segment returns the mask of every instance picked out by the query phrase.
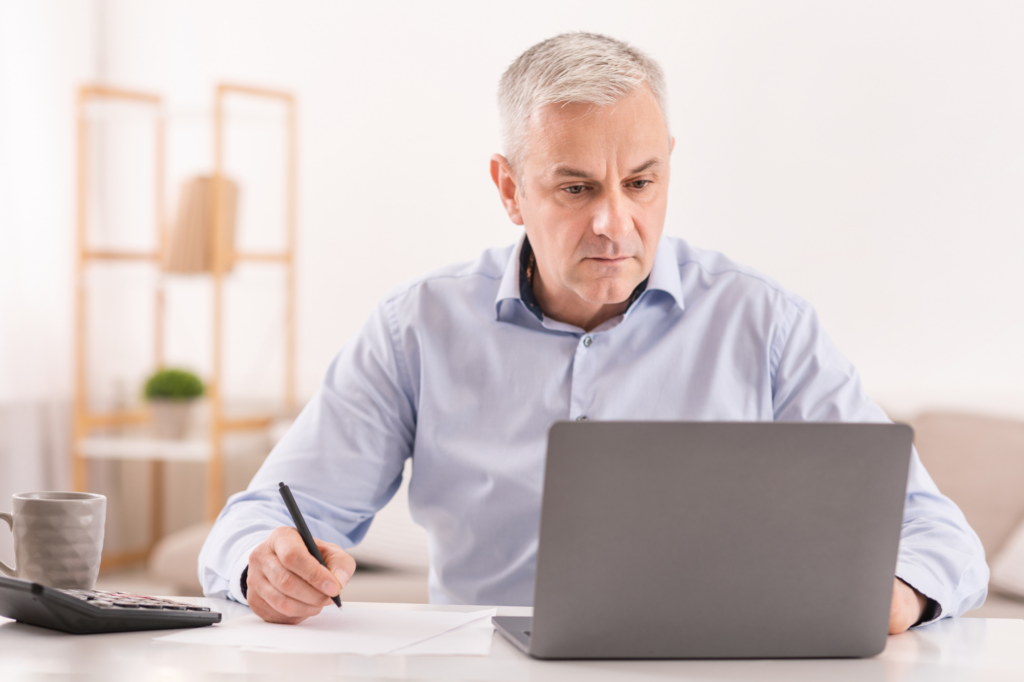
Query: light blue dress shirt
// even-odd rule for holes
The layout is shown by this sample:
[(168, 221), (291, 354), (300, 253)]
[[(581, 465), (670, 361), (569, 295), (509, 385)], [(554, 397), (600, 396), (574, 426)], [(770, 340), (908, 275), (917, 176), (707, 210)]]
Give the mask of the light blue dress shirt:
[[(514, 246), (487, 250), (475, 262), (446, 267), (391, 291), (331, 364), (321, 386), (246, 490), (230, 498), (202, 551), (198, 571), (206, 594), (244, 600), (239, 581), (251, 550), (277, 526), (293, 524), (276, 488), (280, 480), (289, 483), (315, 537), (349, 548), (363, 539), (376, 513), (397, 491), (406, 458), (414, 458), (408, 498), (413, 518), (429, 535), (431, 602), (447, 604), (524, 605), (532, 604), (547, 431), (556, 420), (887, 421), (886, 415), (865, 395), (856, 371), (825, 335), (811, 306), (761, 274), (678, 239), (662, 237), (646, 289), (625, 312), (589, 332), (530, 312), (520, 295), (520, 241)], [(980, 542), (956, 505), (940, 493), (914, 452), (912, 460), (896, 575), (939, 604), (942, 615), (958, 615), (983, 603), (987, 590), (988, 570)]]

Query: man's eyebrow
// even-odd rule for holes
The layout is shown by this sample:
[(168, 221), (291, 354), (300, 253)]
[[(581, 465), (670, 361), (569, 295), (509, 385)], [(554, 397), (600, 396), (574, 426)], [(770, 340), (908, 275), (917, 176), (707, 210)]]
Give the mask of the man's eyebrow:
[[(553, 170), (553, 174), (557, 177), (564, 177), (586, 179), (592, 177), (589, 173), (571, 167), (559, 165)], [(646, 171), (659, 164), (660, 160), (655, 157), (648, 160), (630, 171), (629, 175), (634, 175)]]
[(655, 166), (657, 166), (661, 161), (655, 157), (648, 160), (639, 166), (630, 171), (629, 175), (634, 175), (645, 171), (650, 169)]
[(557, 166), (553, 171), (553, 175), (560, 177), (566, 177), (586, 179), (591, 177), (589, 173), (566, 166)]

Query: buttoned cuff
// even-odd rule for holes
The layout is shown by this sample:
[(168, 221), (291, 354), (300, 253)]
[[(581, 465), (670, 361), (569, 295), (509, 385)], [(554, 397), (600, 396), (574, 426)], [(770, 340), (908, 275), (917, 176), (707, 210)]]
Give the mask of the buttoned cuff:
[(926, 604), (919, 619), (910, 627), (914, 627), (933, 622), (941, 616), (941, 608), (937, 602), (930, 598), (926, 597)]
[(897, 565), (896, 577), (924, 596), (928, 601), (919, 619), (912, 627), (926, 625), (943, 617), (943, 614), (951, 612), (950, 605), (951, 598), (944, 587), (927, 571), (914, 564), (900, 560)]
[(243, 573), (248, 571), (250, 548), (234, 565), (230, 573), (229, 597), (241, 603), (248, 605), (247, 596), (243, 591), (241, 586)]

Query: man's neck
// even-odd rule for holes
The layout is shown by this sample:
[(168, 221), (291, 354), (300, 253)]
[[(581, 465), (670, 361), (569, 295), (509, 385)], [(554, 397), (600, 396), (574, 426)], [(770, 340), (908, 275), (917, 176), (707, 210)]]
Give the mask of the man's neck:
[(564, 297), (553, 296), (545, 286), (538, 270), (535, 267), (531, 281), (533, 291), (539, 305), (545, 316), (554, 320), (581, 328), (588, 333), (610, 319), (624, 313), (632, 302), (632, 297), (622, 302), (609, 304), (591, 303), (580, 298), (573, 292), (565, 292)]

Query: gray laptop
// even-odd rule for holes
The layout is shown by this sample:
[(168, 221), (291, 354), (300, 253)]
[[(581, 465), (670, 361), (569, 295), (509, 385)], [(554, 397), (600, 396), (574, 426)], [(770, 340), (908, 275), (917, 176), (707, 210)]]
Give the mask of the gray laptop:
[(913, 434), (905, 424), (593, 422), (556, 424), (550, 429), (542, 505), (533, 618), (494, 617), (494, 626), (523, 651), (539, 659), (867, 657), (879, 653), (885, 646)]

